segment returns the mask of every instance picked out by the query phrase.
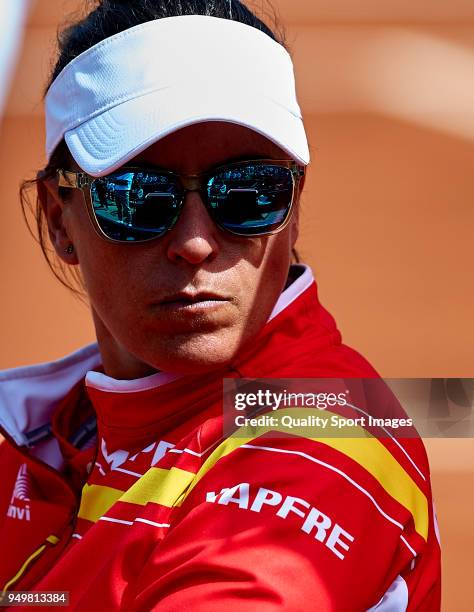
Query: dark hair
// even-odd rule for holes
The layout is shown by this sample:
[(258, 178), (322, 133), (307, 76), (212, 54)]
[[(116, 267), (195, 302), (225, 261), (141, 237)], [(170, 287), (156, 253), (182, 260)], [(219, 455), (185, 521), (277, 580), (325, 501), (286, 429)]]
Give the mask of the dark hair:
[[(239, 0), (102, 0), (98, 2), (86, 1), (83, 8), (85, 15), (75, 19), (58, 33), (58, 46), (59, 54), (46, 87), (46, 93), (52, 83), (66, 65), (80, 54), (101, 41), (115, 34), (145, 22), (168, 17), (195, 14), (234, 20), (259, 29), (285, 47), (285, 38), (283, 30), (278, 24), (276, 13), (268, 0), (266, 10), (262, 10), (262, 20)], [(44, 189), (40, 181), (56, 176), (57, 169), (67, 167), (70, 162), (69, 152), (63, 138), (55, 149), (47, 166), (38, 172), (36, 179), (23, 182), (20, 189), (20, 197), (23, 213), (29, 229), (39, 243), (44, 256), (51, 270), (61, 283), (73, 291), (76, 295), (84, 297), (84, 287), (78, 267), (66, 265), (57, 257), (48, 240), (48, 228), (40, 198), (40, 191)], [(34, 206), (28, 198), (29, 187), (37, 186), (38, 195)], [(61, 197), (66, 198), (68, 190), (59, 189)], [(270, 29), (263, 19), (273, 22), (274, 30)], [(34, 216), (33, 230), (29, 212)], [(294, 257), (298, 262), (298, 256), (294, 250)]]

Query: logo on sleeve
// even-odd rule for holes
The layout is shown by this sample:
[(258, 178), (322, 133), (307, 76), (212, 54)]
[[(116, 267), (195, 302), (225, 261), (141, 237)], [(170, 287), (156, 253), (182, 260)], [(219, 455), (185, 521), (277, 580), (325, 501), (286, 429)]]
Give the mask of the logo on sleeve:
[(334, 555), (343, 560), (345, 556), (355, 538), (332, 519), (302, 498), (291, 496), (284, 496), (280, 493), (260, 486), (256, 492), (250, 490), (250, 483), (240, 483), (231, 488), (223, 488), (220, 493), (206, 492), (206, 502), (227, 506), (235, 503), (239, 508), (259, 513), (266, 506), (273, 508), (277, 517), (287, 519), (291, 513), (298, 516), (300, 520), (300, 530), (312, 537), (326, 546)]
[(27, 466), (24, 462), (20, 467), (17, 476), (10, 503), (7, 513), (8, 517), (16, 519), (30, 521), (30, 485), (29, 476), (27, 470)]

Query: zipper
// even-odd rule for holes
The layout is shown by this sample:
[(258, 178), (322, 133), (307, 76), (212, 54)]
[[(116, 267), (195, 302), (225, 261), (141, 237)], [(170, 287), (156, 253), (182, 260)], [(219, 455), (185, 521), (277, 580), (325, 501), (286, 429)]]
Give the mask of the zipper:
[(61, 540), (56, 535), (52, 534), (46, 538), (45, 542), (28, 557), (22, 565), (18, 571), (4, 586), (0, 594), (2, 596), (17, 582), (21, 579), (29, 568), (33, 561), (34, 561), (49, 547), (47, 545), (54, 546)]

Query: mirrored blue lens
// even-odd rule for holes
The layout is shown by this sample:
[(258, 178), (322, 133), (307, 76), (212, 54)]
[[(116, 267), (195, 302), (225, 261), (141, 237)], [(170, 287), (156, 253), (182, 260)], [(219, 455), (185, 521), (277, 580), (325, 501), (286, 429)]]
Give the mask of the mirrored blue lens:
[(291, 208), (294, 186), (292, 173), (289, 168), (268, 164), (251, 164), (246, 163), (220, 170), (208, 180), (207, 189), (208, 201), (211, 213), (215, 221), (223, 228), (240, 235), (264, 234), (278, 229), (285, 221)]
[(176, 223), (178, 217), (182, 195), (182, 190), (179, 184), (171, 175), (147, 170), (141, 171), (134, 170), (130, 171), (123, 170), (101, 178), (95, 179), (91, 185), (91, 195), (93, 211), (99, 227), (106, 236), (114, 240), (126, 242), (142, 241), (151, 239), (161, 236)]

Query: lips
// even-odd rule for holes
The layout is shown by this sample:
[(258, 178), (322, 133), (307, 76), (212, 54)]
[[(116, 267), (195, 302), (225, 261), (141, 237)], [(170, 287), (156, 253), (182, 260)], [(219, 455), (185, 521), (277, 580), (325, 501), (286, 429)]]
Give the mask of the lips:
[(203, 291), (195, 293), (187, 292), (181, 292), (167, 296), (160, 301), (159, 304), (197, 304), (203, 302), (211, 302), (228, 301), (227, 297), (211, 292)]

